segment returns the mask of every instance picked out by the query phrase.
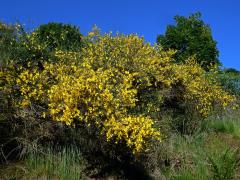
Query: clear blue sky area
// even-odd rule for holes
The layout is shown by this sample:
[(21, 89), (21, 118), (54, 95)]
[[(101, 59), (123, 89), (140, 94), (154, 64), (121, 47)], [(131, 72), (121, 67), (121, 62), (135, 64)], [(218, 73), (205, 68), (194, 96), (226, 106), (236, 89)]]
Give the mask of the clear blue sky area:
[(173, 18), (176, 15), (182, 15), (186, 16), (197, 11), (201, 12), (203, 20), (212, 28), (214, 38), (218, 43), (218, 48), (220, 51), (220, 59), (224, 67), (233, 67), (240, 70), (240, 0), (84, 0), (2, 0), (0, 7), (0, 20), (7, 22), (14, 22), (18, 21), (25, 24), (30, 29), (44, 23), (53, 22), (71, 23), (80, 27), (80, 31), (85, 35), (95, 24), (104, 32), (108, 32), (110, 31), (124, 33), (124, 34), (135, 33), (145, 37), (146, 41), (153, 43), (155, 42), (157, 34), (161, 34), (165, 32), (166, 26), (174, 23)]

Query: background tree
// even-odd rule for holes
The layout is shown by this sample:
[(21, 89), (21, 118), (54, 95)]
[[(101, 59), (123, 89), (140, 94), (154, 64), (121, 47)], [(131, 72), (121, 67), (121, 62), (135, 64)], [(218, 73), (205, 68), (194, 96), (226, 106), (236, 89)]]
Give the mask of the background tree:
[(77, 27), (73, 25), (60, 23), (49, 23), (41, 25), (32, 32), (26, 33), (21, 36), (18, 41), (18, 51), (16, 51), (17, 57), (13, 59), (22, 65), (26, 66), (29, 61), (32, 65), (36, 65), (42, 68), (42, 61), (58, 61), (54, 55), (55, 51), (59, 50), (64, 51), (80, 51), (83, 44), (82, 35)]
[(240, 71), (234, 68), (225, 68), (216, 75), (217, 80), (218, 80), (224, 90), (229, 92), (234, 95), (240, 97)]
[(164, 35), (158, 35), (157, 39), (157, 43), (163, 46), (164, 49), (173, 49), (178, 50), (174, 57), (177, 62), (183, 62), (187, 60), (191, 56), (195, 55), (198, 62), (206, 71), (210, 65), (216, 65), (214, 64), (221, 65), (218, 58), (219, 52), (216, 46), (217, 42), (213, 39), (212, 34), (210, 27), (201, 20), (201, 13), (195, 13), (188, 17), (180, 16), (175, 16), (174, 19), (177, 25), (168, 25), (166, 31)]
[(2, 66), (8, 62), (11, 58), (11, 60), (16, 58), (17, 52), (19, 48), (19, 40), (21, 36), (25, 33), (23, 27), (19, 24), (7, 24), (3, 22), (0, 22), (0, 66)]
[(238, 69), (232, 68), (226, 68), (223, 70), (225, 73), (229, 73), (233, 75), (240, 75), (240, 71), (236, 70)]
[(55, 49), (66, 50), (76, 50), (80, 48), (82, 44), (82, 35), (77, 27), (69, 24), (55, 23), (50, 23), (42, 25), (36, 29), (33, 33), (35, 35), (36, 39), (40, 44), (44, 44), (47, 49), (51, 50)]

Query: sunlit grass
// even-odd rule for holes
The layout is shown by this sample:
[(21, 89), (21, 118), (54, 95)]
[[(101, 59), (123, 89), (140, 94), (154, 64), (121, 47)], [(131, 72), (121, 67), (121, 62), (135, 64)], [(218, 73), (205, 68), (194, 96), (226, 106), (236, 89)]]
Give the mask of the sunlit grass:
[(166, 179), (189, 180), (219, 179), (234, 179), (236, 171), (239, 165), (239, 152), (237, 148), (232, 147), (226, 142), (221, 139), (214, 133), (205, 133), (192, 136), (188, 136), (174, 135), (167, 144), (168, 153), (168, 157), (170, 160), (170, 166), (166, 167), (164, 173)]
[(30, 154), (26, 159), (25, 161), (29, 176), (31, 176), (34, 178), (43, 177), (54, 178), (58, 178), (63, 180), (74, 179), (82, 179), (83, 177), (84, 161), (81, 153), (78, 149), (74, 147), (69, 147), (71, 148), (61, 148), (57, 150), (53, 150), (52, 148), (47, 148), (43, 154), (35, 153)]
[(207, 123), (207, 127), (217, 132), (228, 133), (238, 138), (240, 138), (240, 113), (235, 113), (237, 114), (228, 114), (224, 116), (216, 118), (210, 118), (209, 122), (208, 120)]

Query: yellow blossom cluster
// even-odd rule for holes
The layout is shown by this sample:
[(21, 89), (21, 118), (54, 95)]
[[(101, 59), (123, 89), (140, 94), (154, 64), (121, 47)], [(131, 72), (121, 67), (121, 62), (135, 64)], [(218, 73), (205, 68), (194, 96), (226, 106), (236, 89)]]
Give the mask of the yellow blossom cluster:
[(105, 125), (107, 140), (109, 140), (114, 137), (119, 141), (123, 140), (123, 139), (127, 141), (127, 145), (133, 149), (133, 153), (141, 152), (143, 145), (147, 144), (146, 143), (146, 137), (157, 137), (158, 140), (162, 140), (160, 138), (160, 132), (152, 128), (153, 124), (153, 122), (151, 118), (140, 116), (130, 116), (122, 118), (119, 122), (116, 118), (112, 117), (103, 125)]
[[(236, 98), (223, 90), (215, 81), (213, 77), (207, 75), (207, 73), (192, 59), (190, 59), (187, 63), (180, 65), (176, 65), (175, 69), (176, 71), (176, 75), (177, 81), (181, 81), (182, 85), (184, 85), (185, 90), (184, 97), (186, 101), (190, 101), (191, 103), (195, 105), (191, 108), (195, 108), (201, 114), (206, 117), (213, 109), (215, 105), (216, 105), (220, 106), (224, 108), (231, 105), (234, 109), (237, 105), (233, 103), (236, 102)], [(215, 75), (213, 73), (213, 71), (211, 75)]]

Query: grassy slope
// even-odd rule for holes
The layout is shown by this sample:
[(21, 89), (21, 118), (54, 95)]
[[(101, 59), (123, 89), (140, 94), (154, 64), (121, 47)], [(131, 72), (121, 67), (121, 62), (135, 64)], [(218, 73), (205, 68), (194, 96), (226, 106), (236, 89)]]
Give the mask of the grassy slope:
[(240, 144), (240, 114), (238, 113), (236, 114), (226, 115), (220, 118), (212, 117), (206, 121), (204, 131), (199, 134), (192, 136), (183, 136), (175, 135), (170, 138), (170, 143), (168, 142), (165, 147), (169, 152), (169, 159), (173, 162), (171, 166), (165, 169), (164, 174), (167, 179), (203, 179), (240, 179), (240, 173), (239, 162), (240, 156), (239, 152)]
[[(222, 118), (213, 117), (206, 121), (204, 130), (200, 133), (190, 136), (181, 136), (178, 134), (172, 134), (170, 138), (161, 144), (160, 156), (167, 161), (167, 165), (159, 166), (158, 173), (154, 172), (149, 173), (156, 179), (175, 179), (184, 180), (227, 179), (240, 179), (239, 156), (238, 148), (240, 147), (240, 117), (238, 113), (233, 115), (227, 115)], [(45, 155), (32, 154), (22, 162), (10, 164), (9, 166), (0, 168), (0, 177), (3, 179), (15, 178), (20, 179), (32, 179), (41, 177), (42, 179), (49, 177), (52, 179), (79, 179), (84, 178), (83, 170), (85, 166), (84, 161), (81, 157), (81, 153), (72, 149), (64, 149), (58, 153), (53, 154), (51, 150), (47, 150)]]

